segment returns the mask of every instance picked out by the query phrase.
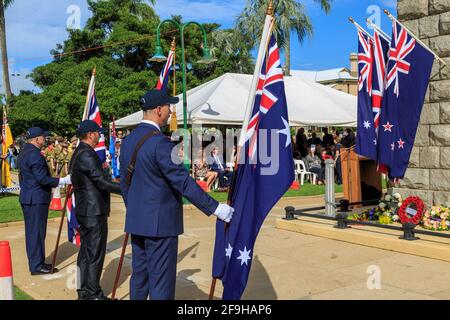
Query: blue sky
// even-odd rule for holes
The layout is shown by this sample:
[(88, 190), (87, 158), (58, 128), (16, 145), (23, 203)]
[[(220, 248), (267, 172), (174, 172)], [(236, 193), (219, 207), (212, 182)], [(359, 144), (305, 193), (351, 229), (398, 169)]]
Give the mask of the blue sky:
[[(10, 72), (16, 75), (11, 77), (13, 90), (16, 94), (21, 89), (33, 89), (32, 83), (24, 77), (35, 67), (52, 61), (49, 51), (55, 47), (57, 43), (62, 43), (67, 36), (66, 25), (73, 22), (71, 10), (74, 6), (80, 10), (80, 23), (82, 27), (91, 14), (88, 9), (85, 0), (16, 0), (14, 4), (6, 13), (9, 57), (10, 61)], [(330, 14), (326, 15), (322, 12), (319, 5), (312, 0), (298, 0), (305, 5), (306, 10), (312, 21), (314, 29), (314, 36), (300, 45), (294, 35), (291, 52), (292, 69), (320, 70), (349, 66), (349, 54), (357, 50), (357, 41), (354, 27), (348, 22), (347, 18), (352, 15), (362, 26), (366, 18), (374, 14), (380, 18), (379, 22), (384, 31), (390, 34), (390, 23), (386, 16), (382, 13), (382, 9), (387, 8), (395, 15), (396, 9), (396, 0), (334, 0)], [(175, 14), (183, 15), (185, 20), (194, 20), (200, 22), (219, 22), (225, 29), (233, 26), (235, 19), (245, 6), (246, 0), (157, 0), (156, 11), (163, 19)]]

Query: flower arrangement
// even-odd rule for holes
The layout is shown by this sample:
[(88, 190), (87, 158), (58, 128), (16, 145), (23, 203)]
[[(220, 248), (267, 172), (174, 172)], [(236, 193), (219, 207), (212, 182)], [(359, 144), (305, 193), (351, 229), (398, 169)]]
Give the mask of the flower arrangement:
[(387, 194), (383, 197), (377, 207), (367, 210), (359, 214), (355, 214), (349, 218), (360, 221), (376, 221), (381, 224), (389, 224), (393, 222), (398, 222), (400, 219), (397, 213), (402, 204), (402, 196), (398, 193), (392, 194), (394, 195)]
[(433, 206), (430, 210), (426, 210), (422, 219), (422, 227), (426, 229), (432, 230), (443, 231), (448, 231), (450, 224), (449, 218), (450, 214), (450, 208), (443, 206)]

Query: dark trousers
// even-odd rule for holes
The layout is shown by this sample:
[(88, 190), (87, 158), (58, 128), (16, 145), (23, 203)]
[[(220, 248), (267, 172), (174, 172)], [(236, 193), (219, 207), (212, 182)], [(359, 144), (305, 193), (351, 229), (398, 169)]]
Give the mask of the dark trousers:
[(232, 175), (233, 177), (233, 172), (227, 171), (217, 171), (218, 173), (219, 183), (219, 187), (223, 188), (224, 187), (228, 187), (231, 185)]
[(325, 171), (323, 167), (319, 168), (317, 167), (311, 167), (310, 170), (310, 172), (318, 174), (317, 175), (318, 180), (323, 181), (325, 180)]
[(146, 300), (150, 297), (151, 300), (174, 300), (175, 296), (177, 258), (178, 246), (178, 237), (158, 238), (131, 235), (132, 253), (132, 273), (130, 281), (130, 300)]
[(45, 238), (46, 236), (49, 204), (41, 205), (27, 205), (21, 204), (24, 217), (25, 227), (26, 249), (29, 267), (30, 272), (35, 272), (42, 268), (45, 261)]
[(79, 298), (88, 299), (95, 299), (103, 296), (104, 294), (100, 286), (100, 280), (104, 262), (106, 251), (108, 229), (107, 222), (107, 215), (89, 217), (77, 216), (79, 226), (80, 238), (81, 244), (77, 262), (78, 269), (80, 273), (80, 286), (78, 290)]
[(337, 182), (338, 184), (342, 184), (342, 174), (341, 161), (339, 157), (336, 161), (335, 169), (336, 171), (337, 178)]

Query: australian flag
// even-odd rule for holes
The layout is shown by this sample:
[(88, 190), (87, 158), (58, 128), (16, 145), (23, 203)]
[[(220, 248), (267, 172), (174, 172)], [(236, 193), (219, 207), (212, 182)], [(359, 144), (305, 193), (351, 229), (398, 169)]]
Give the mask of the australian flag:
[[(235, 210), (231, 223), (226, 227), (222, 221), (217, 221), (212, 277), (221, 279), (224, 286), (223, 300), (235, 300), (240, 299), (246, 286), (254, 254), (254, 245), (261, 226), (269, 212), (289, 188), (294, 179), (294, 171), (290, 130), (284, 84), (278, 47), (274, 36), (272, 35), (260, 75), (256, 96), (251, 118), (248, 125), (245, 144), (239, 152), (240, 157), (231, 197), (232, 205)], [(271, 157), (271, 162), (266, 161), (265, 157)]]
[(174, 51), (170, 51), (168, 56), (167, 61), (158, 79), (158, 81), (156, 87), (157, 90), (167, 91), (167, 87), (169, 79), (170, 70), (172, 66), (174, 57)]
[(388, 66), (386, 71), (385, 92), (382, 104), (379, 131), (379, 160), (389, 168), (388, 174), (391, 179), (403, 178), (406, 171), (413, 146), (427, 88), (435, 56), (420, 44), (398, 23), (394, 21), (392, 38), (390, 46)]
[(374, 43), (372, 38), (362, 31), (358, 29), (358, 69), (359, 73), (358, 82), (358, 118), (357, 137), (355, 150), (358, 154), (377, 161), (377, 140), (372, 103), (374, 67), (374, 52), (373, 47)]

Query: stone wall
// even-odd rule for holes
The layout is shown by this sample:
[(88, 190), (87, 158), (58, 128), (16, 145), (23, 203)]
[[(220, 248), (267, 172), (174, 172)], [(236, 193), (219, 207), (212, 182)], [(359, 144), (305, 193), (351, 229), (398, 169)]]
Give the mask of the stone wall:
[(450, 0), (398, 0), (398, 19), (409, 29), (442, 58), (446, 61), (447, 66), (435, 60), (428, 90), (422, 112), (414, 148), (412, 152), (409, 166), (404, 179), (400, 184), (400, 188), (396, 188), (394, 192), (399, 192), (404, 196), (415, 195), (419, 196), (429, 205), (450, 205)]

